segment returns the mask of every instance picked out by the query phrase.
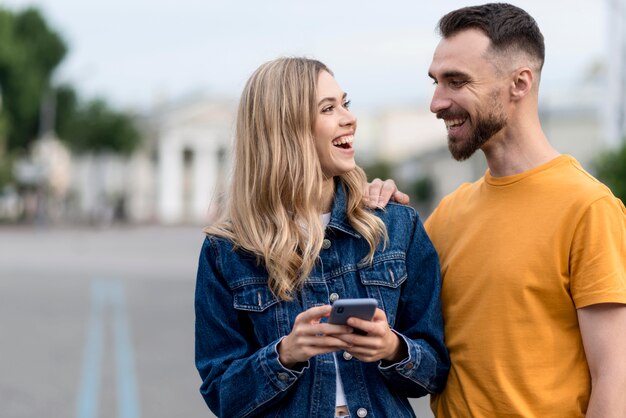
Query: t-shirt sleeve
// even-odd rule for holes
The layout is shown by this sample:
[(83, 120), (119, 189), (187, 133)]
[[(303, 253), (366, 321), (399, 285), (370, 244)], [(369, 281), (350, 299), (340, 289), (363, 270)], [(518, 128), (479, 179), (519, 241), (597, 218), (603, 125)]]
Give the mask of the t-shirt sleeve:
[(426, 231), (429, 236), (429, 238), (432, 232), (433, 231), (429, 230), (436, 223), (437, 213), (437, 209), (435, 209), (426, 220), (423, 225)]
[(609, 195), (597, 200), (591, 204), (582, 217), (575, 230), (570, 255), (571, 281), (571, 292), (576, 308), (602, 303), (626, 303), (626, 210), (621, 201), (613, 196)]

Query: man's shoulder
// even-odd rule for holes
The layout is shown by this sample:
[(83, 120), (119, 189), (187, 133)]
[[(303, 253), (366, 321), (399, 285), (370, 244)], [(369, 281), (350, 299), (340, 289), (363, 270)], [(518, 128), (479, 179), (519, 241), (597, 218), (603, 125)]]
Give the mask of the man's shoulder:
[(476, 191), (480, 190), (481, 185), (484, 181), (484, 177), (481, 178), (472, 183), (468, 182), (460, 184), (455, 190), (443, 197), (434, 210), (424, 222), (424, 226), (429, 235), (434, 234), (434, 230), (439, 226), (446, 228), (448, 220), (456, 218), (467, 209), (467, 204), (474, 199), (476, 195)]
[(574, 157), (569, 157), (563, 167), (558, 178), (558, 185), (563, 193), (575, 199), (591, 202), (604, 198), (615, 198), (609, 187), (607, 186), (583, 168), (583, 167)]
[(473, 196), (479, 190), (481, 186), (484, 182), (484, 177), (482, 177), (477, 180), (473, 182), (466, 182), (459, 185), (455, 190), (443, 197), (438, 207), (444, 207), (448, 205), (453, 205), (457, 202), (465, 202)]

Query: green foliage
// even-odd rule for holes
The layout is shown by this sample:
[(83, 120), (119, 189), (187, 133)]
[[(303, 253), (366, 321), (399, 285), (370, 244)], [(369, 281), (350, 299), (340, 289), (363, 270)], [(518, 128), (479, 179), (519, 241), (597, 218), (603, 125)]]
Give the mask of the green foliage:
[(92, 151), (108, 151), (125, 154), (132, 152), (139, 142), (140, 136), (130, 116), (112, 109), (102, 100), (81, 101), (72, 86), (66, 85), (55, 88), (50, 83), (51, 75), (66, 55), (67, 49), (61, 37), (49, 27), (38, 10), (31, 8), (18, 12), (13, 12), (0, 7), (0, 90), (2, 101), (0, 112), (0, 158), (3, 151), (26, 151), (29, 145), (40, 132), (40, 116), (44, 99), (51, 96), (56, 101), (56, 117), (54, 128), (58, 136), (67, 142), (72, 149), (79, 152)]
[(435, 188), (434, 183), (431, 177), (427, 176), (423, 176), (415, 180), (412, 184), (410, 195), (414, 197), (417, 203), (426, 204), (431, 204), (435, 194)]
[(105, 151), (129, 155), (137, 146), (141, 138), (132, 118), (127, 114), (113, 110), (102, 100), (92, 100), (84, 103), (79, 100), (74, 90), (68, 86), (62, 86), (57, 91), (57, 132), (60, 138), (66, 142), (72, 150), (80, 153), (90, 151), (101, 152)]
[[(428, 209), (432, 205), (435, 194), (435, 186), (431, 177), (427, 176), (422, 176), (410, 182), (395, 181), (399, 190), (409, 195), (413, 205)], [(394, 172), (392, 164), (387, 161), (380, 160), (362, 167), (367, 175), (368, 181), (378, 178), (383, 180), (394, 179)]]
[(69, 142), (66, 137), (71, 137), (74, 121), (79, 105), (79, 99), (75, 90), (72, 86), (65, 84), (57, 87), (55, 91), (56, 112), (55, 113), (55, 129), (57, 134), (60, 135), (61, 139)]
[(392, 168), (390, 164), (386, 161), (378, 160), (378, 161), (362, 167), (366, 174), (369, 182), (370, 181), (377, 178), (384, 180), (392, 178)]
[(0, 194), (5, 186), (13, 182), (13, 162), (14, 160), (12, 156), (8, 154), (0, 154)]
[(601, 154), (594, 164), (598, 178), (608, 186), (616, 196), (626, 203), (626, 142), (625, 140), (621, 147), (613, 151), (609, 151)]
[(38, 10), (31, 8), (15, 13), (0, 8), (0, 83), (2, 98), (2, 115), (5, 121), (7, 150), (26, 149), (30, 142), (34, 140), (38, 132), (39, 124), (39, 112), (43, 95), (50, 89), (50, 78), (54, 70), (61, 62), (67, 51), (65, 43), (57, 33), (50, 29)]

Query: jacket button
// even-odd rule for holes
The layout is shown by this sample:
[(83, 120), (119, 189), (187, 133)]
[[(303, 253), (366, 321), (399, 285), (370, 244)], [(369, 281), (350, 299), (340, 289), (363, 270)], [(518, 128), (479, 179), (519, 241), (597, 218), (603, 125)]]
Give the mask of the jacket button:
[(367, 416), (368, 412), (365, 408), (359, 408), (357, 411), (357, 416), (361, 418), (363, 418)]
[(405, 367), (410, 370), (414, 368), (414, 364), (413, 362), (409, 362)]
[(288, 380), (289, 378), (290, 377), (286, 373), (280, 372), (282, 373), (278, 373), (278, 379), (284, 382)]
[(354, 357), (349, 353), (344, 351), (343, 356), (344, 359), (349, 361), (350, 360)]
[(330, 301), (330, 302), (334, 302), (339, 299), (339, 295), (336, 293), (331, 293), (329, 297)]
[(328, 239), (324, 239), (322, 243), (322, 249), (327, 250), (325, 249), (329, 249), (331, 245), (331, 241)]

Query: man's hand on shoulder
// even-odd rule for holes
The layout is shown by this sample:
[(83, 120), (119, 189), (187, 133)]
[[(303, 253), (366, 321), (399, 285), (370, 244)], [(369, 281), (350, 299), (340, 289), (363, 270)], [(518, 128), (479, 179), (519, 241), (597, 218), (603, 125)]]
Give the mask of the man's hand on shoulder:
[(383, 181), (377, 178), (370, 183), (366, 184), (364, 192), (366, 205), (371, 208), (384, 208), (390, 200), (402, 204), (409, 204), (410, 200), (409, 196), (403, 192), (399, 191), (394, 181), (390, 179)]

